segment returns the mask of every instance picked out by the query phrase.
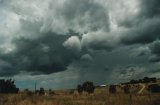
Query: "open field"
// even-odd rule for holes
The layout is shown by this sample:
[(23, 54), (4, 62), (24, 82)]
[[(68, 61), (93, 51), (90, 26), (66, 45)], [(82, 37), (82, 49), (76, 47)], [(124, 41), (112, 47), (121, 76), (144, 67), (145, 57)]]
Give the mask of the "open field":
[(47, 95), (41, 96), (39, 96), (32, 94), (21, 93), (17, 94), (10, 94), (0, 95), (0, 105), (160, 105), (160, 95), (159, 93), (151, 94), (147, 93), (136, 95), (138, 94), (125, 94), (120, 92), (115, 94), (109, 94), (109, 93), (106, 87), (101, 88), (97, 88), (95, 89), (95, 93), (90, 95), (86, 94), (79, 95), (74, 93), (71, 94), (70, 91), (56, 91), (56, 94), (51, 96)]

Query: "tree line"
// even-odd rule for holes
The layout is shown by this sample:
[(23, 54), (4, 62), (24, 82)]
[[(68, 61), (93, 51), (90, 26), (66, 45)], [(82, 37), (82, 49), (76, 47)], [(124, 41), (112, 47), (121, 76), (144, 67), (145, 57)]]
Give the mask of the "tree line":
[(143, 79), (135, 80), (133, 79), (129, 81), (131, 82), (123, 83), (121, 84), (130, 84), (143, 83), (156, 83), (157, 79), (158, 78), (152, 77), (153, 78), (145, 77)]
[(18, 93), (19, 90), (20, 89), (16, 87), (15, 82), (14, 80), (10, 79), (4, 80), (6, 79), (1, 79), (0, 82), (0, 93)]

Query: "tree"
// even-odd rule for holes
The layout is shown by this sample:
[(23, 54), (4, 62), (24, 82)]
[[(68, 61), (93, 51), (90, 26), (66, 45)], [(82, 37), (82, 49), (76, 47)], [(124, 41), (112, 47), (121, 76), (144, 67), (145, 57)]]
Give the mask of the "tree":
[(146, 77), (144, 77), (143, 80), (144, 83), (149, 83), (150, 82), (150, 78)]
[(54, 95), (56, 93), (51, 89), (48, 90), (49, 94), (50, 95)]
[(109, 88), (109, 92), (115, 94), (116, 92), (116, 86), (114, 85), (110, 85)]
[(79, 94), (80, 92), (80, 95), (83, 91), (83, 87), (81, 85), (77, 85), (77, 90)]
[(44, 88), (41, 87), (39, 93), (40, 95), (44, 95), (45, 91), (44, 92)]
[(82, 86), (84, 91), (88, 92), (89, 94), (94, 93), (95, 86), (94, 86), (93, 82), (87, 81), (85, 82), (84, 82)]
[(152, 78), (150, 78), (150, 80), (152, 83), (156, 83), (157, 81), (158, 80), (154, 77)]
[(2, 79), (0, 81), (0, 93), (18, 93), (19, 89), (20, 88), (16, 88), (16, 86), (14, 82), (14, 80), (10, 79), (6, 80)]
[(131, 80), (130, 83), (133, 84), (138, 83), (136, 80)]

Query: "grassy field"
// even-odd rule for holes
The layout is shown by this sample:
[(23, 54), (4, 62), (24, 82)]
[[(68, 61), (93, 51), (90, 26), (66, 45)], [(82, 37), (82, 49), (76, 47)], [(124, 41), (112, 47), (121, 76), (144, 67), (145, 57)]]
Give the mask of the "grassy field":
[(145, 93), (137, 95), (138, 94), (125, 94), (121, 92), (119, 92), (115, 94), (109, 94), (107, 87), (103, 87), (105, 88), (97, 88), (95, 89), (95, 93), (90, 95), (86, 94), (79, 95), (74, 93), (71, 94), (69, 91), (56, 91), (56, 95), (48, 96), (40, 96), (32, 94), (21, 93), (17, 94), (10, 94), (0, 95), (0, 105), (160, 105), (160, 94), (153, 94)]

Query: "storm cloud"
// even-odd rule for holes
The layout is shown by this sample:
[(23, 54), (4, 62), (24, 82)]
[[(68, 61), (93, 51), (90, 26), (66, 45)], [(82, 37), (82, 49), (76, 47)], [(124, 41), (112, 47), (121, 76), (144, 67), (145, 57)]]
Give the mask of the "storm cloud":
[(160, 60), (160, 41), (158, 40), (155, 41), (149, 45), (150, 50), (152, 54), (152, 56), (150, 56), (149, 61), (152, 62), (159, 62)]
[(92, 31), (96, 31), (100, 29), (102, 29), (106, 31), (109, 31), (109, 20), (108, 11), (101, 5), (92, 0), (64, 0), (64, 1), (61, 5), (60, 3), (60, 7), (56, 7), (56, 10), (55, 7), (55, 2), (52, 2), (49, 9), (50, 9), (47, 14), (48, 16), (42, 28), (42, 30), (46, 30), (48, 28), (54, 32), (61, 33), (67, 33), (70, 29), (76, 32), (83, 33)]
[[(136, 78), (141, 75), (146, 76), (152, 76), (153, 70), (159, 70), (160, 56), (160, 13), (160, 4), (159, 0), (106, 0), (44, 0), (46, 1), (38, 0), (35, 1), (29, 0), (14, 1), (10, 0), (0, 0), (0, 74), (1, 77), (21, 75), (27, 73), (32, 76), (48, 75), (49, 76), (56, 75), (54, 79), (59, 77), (55, 74), (59, 73), (61, 75), (68, 76), (72, 74), (76, 75), (75, 78), (77, 82), (81, 82), (86, 79), (93, 80), (98, 84), (107, 82), (111, 83), (121, 80), (127, 81), (125, 80)], [(59, 82), (63, 82), (66, 80), (62, 78)], [(114, 77), (120, 76), (118, 80)], [(74, 82), (69, 87), (73, 86)]]
[(22, 38), (15, 39), (11, 42), (15, 45), (15, 50), (11, 53), (6, 54), (5, 56), (3, 54), (0, 56), (4, 56), (2, 59), (3, 59), (3, 62), (0, 63), (4, 66), (2, 66), (4, 70), (1, 74), (2, 75), (6, 74), (10, 75), (14, 75), (10, 72), (13, 71), (19, 73), (22, 71), (30, 72), (34, 74), (42, 74), (40, 73), (49, 74), (55, 72), (59, 72), (65, 70), (66, 70), (66, 68), (74, 59), (78, 59), (80, 55), (80, 53), (78, 54), (72, 50), (72, 51), (65, 48), (62, 44), (66, 39), (67, 36), (55, 35), (55, 33), (47, 33), (49, 34), (45, 34), (44, 36), (37, 39), (27, 39), (22, 37)]

